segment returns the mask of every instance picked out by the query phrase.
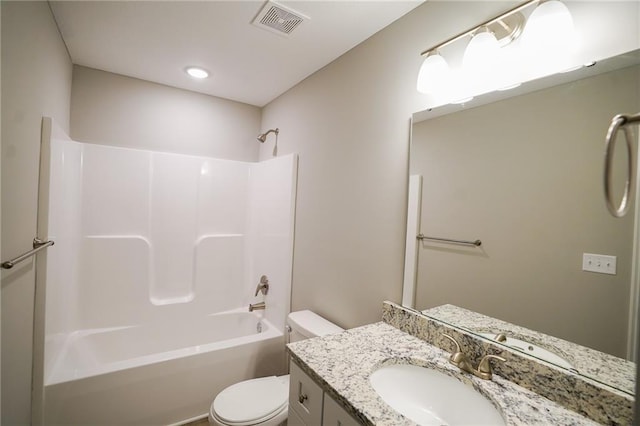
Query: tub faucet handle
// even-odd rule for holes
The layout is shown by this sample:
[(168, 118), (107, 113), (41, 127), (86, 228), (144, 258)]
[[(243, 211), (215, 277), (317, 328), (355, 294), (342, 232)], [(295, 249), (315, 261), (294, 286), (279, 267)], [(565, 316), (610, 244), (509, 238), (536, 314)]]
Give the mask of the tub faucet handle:
[(264, 295), (268, 295), (269, 285), (268, 279), (266, 275), (262, 275), (258, 284), (255, 292), (255, 296), (257, 296), (260, 291)]

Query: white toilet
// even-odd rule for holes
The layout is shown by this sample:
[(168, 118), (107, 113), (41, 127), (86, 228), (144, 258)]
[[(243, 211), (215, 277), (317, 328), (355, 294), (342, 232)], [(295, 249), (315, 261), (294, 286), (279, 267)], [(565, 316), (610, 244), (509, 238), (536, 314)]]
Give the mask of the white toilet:
[[(209, 423), (218, 426), (277, 426), (286, 420), (288, 416), (289, 375), (252, 379), (237, 383), (226, 388), (218, 394), (211, 405), (209, 413)], [(308, 310), (289, 313), (287, 323), (290, 329), (289, 336), (289, 341), (294, 342), (299, 340), (341, 332), (343, 329), (312, 312)]]

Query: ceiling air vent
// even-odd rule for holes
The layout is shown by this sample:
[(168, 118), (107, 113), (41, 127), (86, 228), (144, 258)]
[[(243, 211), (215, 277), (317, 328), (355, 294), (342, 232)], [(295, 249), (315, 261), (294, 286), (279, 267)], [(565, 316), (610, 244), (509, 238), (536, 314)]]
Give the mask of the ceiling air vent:
[(289, 36), (295, 28), (296, 28), (304, 21), (309, 19), (309, 18), (291, 9), (271, 1), (267, 1), (265, 5), (254, 20), (253, 23), (256, 26), (277, 34), (284, 36)]

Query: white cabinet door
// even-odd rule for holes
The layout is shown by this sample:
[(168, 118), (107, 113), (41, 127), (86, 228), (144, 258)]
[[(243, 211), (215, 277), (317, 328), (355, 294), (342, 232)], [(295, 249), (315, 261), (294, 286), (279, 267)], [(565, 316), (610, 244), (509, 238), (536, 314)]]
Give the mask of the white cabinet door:
[(288, 413), (287, 426), (307, 426), (296, 412), (295, 410), (289, 409)]
[(323, 395), (323, 391), (320, 386), (316, 383), (297, 366), (294, 362), (290, 362), (290, 378), (289, 401), (289, 411), (294, 411), (306, 426), (318, 426), (322, 424)]
[(361, 424), (345, 410), (329, 395), (325, 393), (324, 398), (324, 406), (323, 411), (322, 426), (358, 426)]

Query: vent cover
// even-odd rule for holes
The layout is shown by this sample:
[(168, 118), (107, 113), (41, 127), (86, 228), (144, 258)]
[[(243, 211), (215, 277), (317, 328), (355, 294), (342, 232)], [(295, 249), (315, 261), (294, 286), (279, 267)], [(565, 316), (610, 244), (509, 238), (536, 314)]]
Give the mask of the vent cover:
[(252, 23), (256, 26), (277, 34), (284, 36), (289, 36), (296, 27), (309, 18), (300, 13), (272, 1), (267, 1), (267, 2)]

